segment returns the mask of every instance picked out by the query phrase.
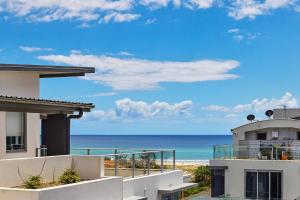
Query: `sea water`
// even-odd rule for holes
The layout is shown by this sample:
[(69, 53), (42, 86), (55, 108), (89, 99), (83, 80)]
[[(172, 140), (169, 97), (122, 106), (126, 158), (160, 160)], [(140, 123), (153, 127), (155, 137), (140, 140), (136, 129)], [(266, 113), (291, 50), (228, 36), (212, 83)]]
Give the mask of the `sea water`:
[(176, 149), (176, 160), (179, 161), (189, 162), (198, 161), (206, 161), (213, 158), (213, 145), (224, 144), (232, 144), (232, 136), (228, 135), (71, 135), (71, 149), (80, 148), (104, 148), (145, 149)]

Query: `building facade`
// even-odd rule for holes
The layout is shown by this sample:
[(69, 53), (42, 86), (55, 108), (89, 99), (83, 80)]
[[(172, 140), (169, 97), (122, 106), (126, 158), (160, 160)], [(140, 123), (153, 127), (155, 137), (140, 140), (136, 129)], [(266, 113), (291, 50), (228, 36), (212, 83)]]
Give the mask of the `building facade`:
[(297, 177), (300, 177), (300, 123), (299, 119), (300, 113), (300, 109), (276, 109), (273, 111), (268, 111), (269, 120), (257, 121), (250, 117), (252, 121), (245, 125), (232, 129), (233, 137), (233, 145), (219, 145), (214, 147), (214, 159), (210, 161), (210, 165), (212, 172), (212, 197), (219, 198), (225, 196), (240, 199), (275, 199), (294, 200), (300, 198), (300, 183)]

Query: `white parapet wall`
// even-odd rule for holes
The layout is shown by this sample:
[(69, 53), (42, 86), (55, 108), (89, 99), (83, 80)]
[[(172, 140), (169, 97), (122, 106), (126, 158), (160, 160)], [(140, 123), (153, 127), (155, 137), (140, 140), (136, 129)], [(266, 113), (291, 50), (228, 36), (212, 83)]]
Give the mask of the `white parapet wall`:
[(33, 175), (37, 175), (41, 174), (43, 181), (48, 182), (57, 181), (64, 171), (65, 170), (71, 168), (73, 164), (76, 170), (79, 174), (82, 179), (97, 179), (103, 176), (104, 172), (103, 173), (104, 167), (103, 157), (95, 156), (55, 156), (51, 157), (28, 158), (16, 159), (12, 159), (0, 160), (0, 187), (14, 187), (19, 186), (24, 184), (23, 180)]
[[(151, 200), (156, 200), (160, 199), (158, 192), (158, 188), (166, 188), (183, 184), (183, 172), (178, 170), (142, 176), (134, 178), (123, 179), (123, 177), (104, 177), (104, 156), (54, 156), (52, 157), (30, 158), (0, 160), (0, 200), (86, 200), (123, 200), (123, 198), (134, 196), (144, 196)], [(84, 181), (78, 183), (33, 190), (19, 188), (29, 176), (41, 174), (43, 181), (48, 182), (57, 181), (63, 172), (70, 168), (74, 165), (76, 170)]]
[(4, 188), (0, 188), (0, 199), (3, 200), (123, 200), (122, 193), (122, 186), (123, 182), (121, 177), (107, 177), (109, 178), (104, 178), (90, 181), (86, 181), (78, 183), (48, 188), (42, 189), (32, 190), (24, 189)]
[(225, 195), (230, 195), (228, 196), (243, 198), (245, 194), (244, 195), (245, 189), (245, 170), (251, 170), (282, 171), (282, 178), (283, 200), (293, 200), (300, 196), (300, 161), (292, 160), (231, 160), (210, 160), (210, 166), (225, 166), (229, 167), (225, 171)]
[(153, 174), (148, 176), (143, 176), (135, 178), (124, 180), (124, 184), (123, 195), (126, 199), (126, 197), (135, 196), (143, 196), (148, 198), (148, 200), (155, 200), (160, 199), (158, 193), (158, 188), (169, 187), (179, 185), (183, 183), (183, 172), (179, 170), (175, 170), (177, 171), (173, 171), (162, 173)]

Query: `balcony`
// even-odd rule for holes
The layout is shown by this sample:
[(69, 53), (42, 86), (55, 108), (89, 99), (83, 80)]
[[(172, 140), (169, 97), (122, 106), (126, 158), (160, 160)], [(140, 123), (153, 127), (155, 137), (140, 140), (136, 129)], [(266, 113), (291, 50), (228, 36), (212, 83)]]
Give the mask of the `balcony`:
[(293, 142), (295, 141), (275, 141), (277, 142), (271, 141), (246, 141), (248, 142), (243, 141), (238, 145), (216, 145), (213, 150), (214, 160), (233, 159), (244, 159), (267, 160), (300, 160), (300, 145), (298, 145), (299, 141)]

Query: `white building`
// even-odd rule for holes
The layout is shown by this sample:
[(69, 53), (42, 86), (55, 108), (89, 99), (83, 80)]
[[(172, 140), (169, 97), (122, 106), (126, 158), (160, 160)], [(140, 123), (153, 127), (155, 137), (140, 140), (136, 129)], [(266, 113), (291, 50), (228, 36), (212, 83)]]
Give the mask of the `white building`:
[(219, 145), (214, 147), (214, 160), (209, 161), (212, 172), (212, 191), (211, 195), (216, 198), (225, 196), (240, 199), (263, 199), (294, 200), (300, 197), (300, 161), (300, 109), (275, 109), (273, 112), (269, 110), (268, 115), (270, 119), (262, 121), (257, 121), (253, 120), (247, 124), (236, 128), (232, 130), (233, 136), (233, 145)]
[[(161, 150), (137, 152), (125, 154), (74, 156), (70, 155), (70, 121), (81, 118), (83, 113), (91, 111), (95, 106), (91, 103), (78, 103), (40, 99), (40, 78), (83, 76), (87, 73), (94, 73), (95, 68), (52, 66), (22, 65), (0, 64), (0, 200), (7, 200), (109, 200), (136, 200), (140, 199), (157, 200), (178, 200), (182, 189), (193, 186), (193, 184), (183, 183), (183, 173), (172, 168), (168, 171), (165, 167), (164, 159), (169, 152)], [(73, 184), (33, 190), (19, 188), (23, 183), (23, 179), (36, 174), (40, 171), (44, 162), (45, 164), (42, 174), (43, 181), (56, 181), (63, 171), (71, 167), (76, 162), (76, 170), (84, 181)], [(160, 156), (160, 169), (152, 169), (150, 159), (152, 155)], [(137, 167), (137, 157), (147, 158), (145, 166)], [(111, 156), (110, 164), (106, 162), (107, 156)], [(125, 156), (127, 165), (123, 164)], [(125, 166), (122, 170), (119, 166)], [(175, 159), (175, 152), (172, 158)], [(115, 166), (110, 166), (112, 162)]]

